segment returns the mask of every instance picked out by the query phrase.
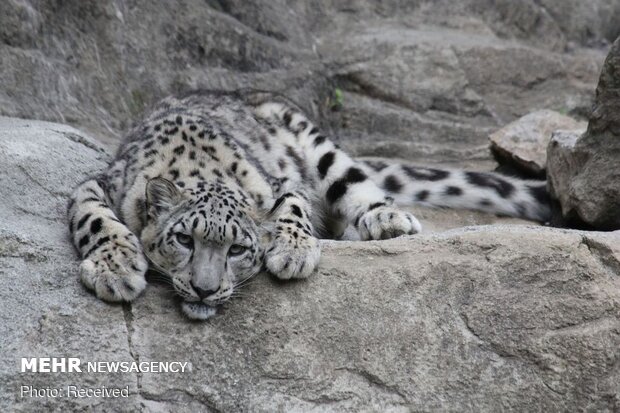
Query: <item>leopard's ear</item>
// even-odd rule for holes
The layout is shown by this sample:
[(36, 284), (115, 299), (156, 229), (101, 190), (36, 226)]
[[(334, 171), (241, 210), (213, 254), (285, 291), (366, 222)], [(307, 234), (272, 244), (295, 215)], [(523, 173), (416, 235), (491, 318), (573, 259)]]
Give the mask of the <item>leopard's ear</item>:
[(248, 217), (252, 219), (256, 225), (260, 226), (262, 224), (266, 221), (268, 220), (270, 214), (266, 211), (258, 208), (255, 206), (251, 206), (251, 207), (246, 209), (245, 211)]
[(271, 215), (272, 215), (271, 211), (256, 207), (257, 206), (253, 205), (245, 210), (248, 217), (256, 224), (257, 228), (257, 234), (261, 245), (266, 245), (270, 243), (272, 239), (273, 223), (270, 219)]
[(174, 183), (164, 178), (158, 177), (148, 181), (146, 187), (146, 208), (149, 214), (155, 217), (169, 211), (184, 200), (182, 193), (179, 190)]

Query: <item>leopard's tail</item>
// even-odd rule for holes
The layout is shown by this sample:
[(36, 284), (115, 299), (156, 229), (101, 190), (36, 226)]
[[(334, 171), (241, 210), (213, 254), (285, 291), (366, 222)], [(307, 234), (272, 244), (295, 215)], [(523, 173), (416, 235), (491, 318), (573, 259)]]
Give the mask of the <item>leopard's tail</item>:
[(363, 159), (357, 159), (360, 165), (371, 179), (375, 182), (401, 205), (420, 204), (430, 206), (469, 209), (545, 222), (549, 221), (551, 217), (550, 199), (544, 181), (523, 180), (489, 172), (478, 172), (420, 167), (405, 164)]

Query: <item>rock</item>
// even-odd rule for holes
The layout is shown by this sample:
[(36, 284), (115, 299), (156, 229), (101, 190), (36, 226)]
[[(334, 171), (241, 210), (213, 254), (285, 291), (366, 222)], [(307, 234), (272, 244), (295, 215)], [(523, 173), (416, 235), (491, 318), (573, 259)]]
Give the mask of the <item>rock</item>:
[(80, 357), (85, 360), (132, 360), (127, 344), (127, 333), (123, 307), (109, 305), (92, 299), (79, 283), (74, 249), (69, 239), (65, 210), (70, 192), (77, 183), (106, 165), (108, 156), (100, 145), (71, 127), (51, 123), (0, 117), (0, 212), (0, 261), (2, 309), (0, 319), (0, 410), (18, 412), (41, 411), (72, 411), (96, 408), (103, 400), (94, 398), (38, 398), (21, 396), (21, 386), (31, 386), (37, 389), (64, 387), (69, 385), (130, 387), (132, 395), (128, 401), (121, 399), (106, 399), (106, 409), (121, 411), (128, 402), (137, 405), (137, 390), (135, 377), (120, 374), (40, 373), (20, 373), (21, 357)]
[(529, 114), (509, 124), (490, 135), (491, 149), (501, 162), (506, 162), (527, 174), (535, 176), (544, 177), (547, 163), (547, 148), (553, 132), (559, 129), (577, 131), (574, 133), (581, 133), (585, 131), (586, 123), (576, 121), (572, 118), (550, 110), (540, 110)]
[(564, 217), (569, 220), (576, 219), (598, 229), (620, 229), (620, 169), (618, 165), (620, 158), (620, 97), (618, 93), (620, 89), (620, 37), (614, 44), (606, 60), (596, 91), (596, 100), (590, 119), (586, 133), (579, 137), (559, 135), (550, 142), (548, 150), (548, 171), (550, 191), (560, 203)]
[(342, 138), (343, 146), (353, 153), (366, 156), (375, 155), (405, 158), (415, 162), (449, 162), (457, 165), (489, 160), (488, 135), (507, 123), (538, 108), (554, 108), (573, 115), (582, 114), (591, 104), (596, 68), (590, 66), (596, 59), (551, 52), (494, 37), (478, 26), (455, 29), (442, 27), (429, 27), (414, 21), (404, 26), (397, 21), (383, 22), (344, 23), (334, 32), (321, 37), (318, 50), (338, 87), (344, 91), (342, 108), (333, 114), (334, 126)]
[(587, 235), (544, 229), (487, 227), (378, 243), (325, 243), (325, 254), (320, 272), (306, 283), (281, 284), (262, 278), (251, 285), (244, 300), (228, 305), (223, 315), (209, 324), (181, 327), (178, 334), (170, 334), (158, 317), (186, 325), (176, 310), (165, 304), (166, 294), (160, 289), (152, 289), (133, 309), (134, 350), (145, 359), (171, 358), (189, 346), (203, 350), (188, 356), (198, 373), (173, 380), (161, 375), (150, 375), (142, 379), (142, 391), (158, 401), (201, 398), (206, 405), (221, 411), (312, 411), (378, 411), (458, 410), (471, 404), (481, 411), (496, 411), (503, 408), (518, 411), (579, 409), (612, 410), (618, 401), (617, 381), (620, 373), (615, 367), (620, 341), (620, 299), (616, 260), (611, 267), (598, 260), (612, 257), (604, 248), (590, 250)]
[(572, 195), (569, 191), (571, 183), (573, 171), (577, 169), (581, 163), (574, 155), (575, 145), (582, 134), (575, 131), (565, 131), (559, 130), (554, 132), (551, 139), (547, 150), (548, 164), (547, 186), (552, 198), (558, 200), (561, 208), (563, 217), (570, 217), (572, 212), (570, 208)]
[[(0, 3), (0, 67), (4, 76), (0, 95), (0, 115), (59, 121), (84, 129), (102, 141), (113, 145), (143, 111), (163, 96), (195, 88), (233, 89), (251, 87), (282, 92), (295, 100), (330, 134), (341, 136), (343, 147), (358, 155), (397, 155), (412, 161), (473, 165), (485, 169), (493, 163), (486, 146), (488, 133), (537, 108), (550, 108), (581, 116), (588, 110), (605, 51), (600, 47), (616, 27), (614, 0), (597, 0), (584, 3), (575, 0), (517, 1), (466, 0), (459, 2), (426, 2), (409, 0), (326, 2), (302, 2), (242, 0), (178, 0), (172, 20), (160, 11), (169, 9), (168, 2), (138, 0), (130, 4), (108, 0), (93, 2), (37, 2), (33, 0), (7, 0)], [(335, 89), (342, 89), (344, 100), (341, 111), (332, 111)]]
[(586, 44), (598, 44), (602, 42), (612, 42), (620, 32), (616, 22), (620, 19), (620, 4), (614, 0), (595, 0), (585, 3), (579, 0), (566, 0), (562, 1), (552, 0), (524, 0), (516, 2), (509, 0), (474, 0), (471, 6), (482, 15), (485, 20), (501, 38), (512, 36), (543, 47), (556, 50), (563, 49), (571, 43)]
[(230, 2), (183, 0), (174, 7), (174, 19), (160, 13), (170, 5), (164, 2), (141, 1), (131, 5), (108, 1), (90, 3), (79, 2), (38, 4), (29, 0), (8, 0), (0, 5), (0, 64), (6, 81), (0, 93), (1, 114), (67, 122), (87, 128), (103, 141), (114, 142), (144, 110), (166, 95), (200, 87), (227, 90), (245, 87), (282, 91), (299, 102), (310, 114), (319, 109), (313, 101), (323, 100), (321, 95), (323, 78), (313, 74), (318, 68), (316, 59), (310, 48), (295, 47), (297, 43), (303, 44), (309, 36), (300, 20), (291, 10), (279, 13), (285, 6), (283, 0), (267, 6), (260, 2), (239, 8)]
[[(327, 412), (460, 410), (469, 405), (480, 411), (548, 411), (579, 410), (614, 411), (620, 404), (620, 351), (620, 232), (600, 233), (515, 225), (471, 227), (377, 242), (323, 242), (324, 253), (319, 272), (307, 281), (282, 283), (261, 274), (242, 291), (244, 297), (228, 302), (217, 317), (203, 324), (185, 320), (167, 288), (153, 283), (132, 305), (112, 305), (101, 302), (83, 288), (78, 279), (76, 254), (69, 241), (63, 209), (72, 186), (105, 165), (108, 156), (96, 143), (73, 128), (45, 122), (0, 118), (0, 212), (0, 259), (2, 307), (0, 337), (0, 411), (251, 411), (256, 412), (321, 410)], [(98, 361), (178, 361), (191, 363), (191, 371), (176, 373), (20, 373), (20, 357), (80, 357), (83, 363)], [(127, 398), (20, 397), (21, 386), (62, 389), (69, 385), (129, 389)]]

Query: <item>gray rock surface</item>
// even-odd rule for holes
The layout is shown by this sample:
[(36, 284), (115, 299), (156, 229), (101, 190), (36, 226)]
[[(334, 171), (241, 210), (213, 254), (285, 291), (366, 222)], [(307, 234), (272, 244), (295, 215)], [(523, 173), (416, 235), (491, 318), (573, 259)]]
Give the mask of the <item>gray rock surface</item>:
[(495, 37), (482, 22), (468, 24), (457, 19), (450, 28), (429, 26), (427, 21), (406, 24), (396, 21), (365, 22), (344, 24), (340, 30), (321, 39), (318, 50), (336, 82), (344, 90), (343, 109), (332, 116), (346, 148), (359, 155), (401, 157), (418, 162), (452, 163), (464, 166), (489, 160), (488, 135), (507, 123), (536, 109), (552, 108), (576, 115), (587, 110), (591, 103), (592, 89), (602, 56), (594, 57), (598, 53), (591, 50), (570, 54), (553, 52)]
[[(20, 373), (20, 357), (80, 357), (93, 360), (105, 360), (132, 359), (127, 344), (127, 329), (124, 321), (123, 308), (91, 300), (78, 281), (75, 252), (70, 242), (65, 217), (65, 208), (72, 186), (105, 165), (108, 156), (98, 144), (71, 127), (57, 124), (0, 117), (0, 212), (0, 295), (2, 306), (0, 316), (0, 411), (71, 411), (103, 404), (102, 400), (34, 398), (20, 398), (21, 385), (38, 388), (59, 387), (74, 384), (89, 386), (128, 386), (136, 392), (135, 378), (125, 375), (91, 375), (87, 377), (75, 374), (47, 373)], [(123, 400), (105, 400), (106, 410), (123, 409), (126, 404)]]
[(581, 159), (575, 157), (575, 145), (582, 134), (575, 131), (560, 131), (553, 132), (547, 151), (549, 173), (547, 177), (548, 181), (548, 188), (552, 198), (558, 201), (560, 205), (563, 217), (571, 217), (574, 213), (570, 206), (576, 202), (572, 199), (573, 195), (569, 190), (575, 171), (579, 169), (582, 163)]
[(545, 175), (547, 159), (547, 147), (554, 131), (559, 130), (573, 130), (577, 133), (584, 133), (587, 124), (583, 122), (577, 122), (572, 118), (550, 110), (540, 110), (529, 114), (507, 125), (489, 136), (491, 149), (497, 156), (501, 162), (505, 162), (530, 175), (541, 176)]
[[(595, 84), (608, 43), (617, 36), (620, 11), (617, 0), (550, 0), (540, 1), (440, 0), (338, 1), (324, 0), (309, 2), (238, 0), (179, 0), (171, 11), (169, 1), (140, 0), (129, 3), (112, 0), (48, 2), (28, 0), (0, 1), (0, 70), (3, 74), (3, 85), (0, 89), (0, 114), (62, 122), (84, 129), (102, 141), (114, 143), (142, 111), (162, 96), (198, 87), (229, 89), (252, 87), (280, 91), (298, 101), (324, 128), (341, 136), (343, 146), (359, 155), (399, 156), (413, 161), (485, 167), (494, 166), (487, 150), (487, 135), (505, 124), (536, 109), (552, 109), (583, 117), (591, 106)], [(335, 89), (341, 89), (344, 96), (340, 111), (332, 111)]]
[[(111, 305), (101, 302), (83, 288), (78, 280), (76, 255), (69, 241), (63, 212), (69, 189), (86, 175), (103, 166), (108, 156), (97, 144), (71, 127), (43, 122), (0, 118), (0, 181), (2, 220), (0, 227), (0, 298), (0, 411), (143, 411), (166, 412), (225, 411), (280, 412), (297, 411), (345, 412), (376, 411), (396, 412), (437, 410), (480, 411), (616, 411), (620, 403), (620, 234), (571, 231), (516, 225), (470, 227), (379, 242), (325, 242), (320, 271), (307, 281), (282, 283), (260, 274), (243, 292), (243, 297), (229, 302), (216, 318), (202, 324), (184, 319), (168, 289), (151, 284), (144, 295), (130, 305)], [(191, 373), (19, 373), (20, 357), (79, 357), (84, 361), (179, 361), (191, 363)], [(19, 397), (22, 385), (38, 388), (61, 388), (68, 386), (129, 388), (129, 398), (41, 398)]]
[(596, 91), (596, 99), (586, 133), (576, 139), (564, 136), (559, 136), (551, 141), (548, 150), (548, 171), (550, 192), (559, 200), (564, 217), (568, 219), (577, 219), (596, 228), (609, 230), (620, 229), (620, 60), (620, 36), (615, 42), (605, 62)]

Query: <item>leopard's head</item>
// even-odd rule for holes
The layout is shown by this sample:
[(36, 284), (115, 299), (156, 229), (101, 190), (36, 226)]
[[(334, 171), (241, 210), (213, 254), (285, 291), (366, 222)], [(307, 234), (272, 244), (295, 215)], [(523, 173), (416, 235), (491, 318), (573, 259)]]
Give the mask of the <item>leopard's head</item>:
[(192, 319), (205, 319), (215, 314), (215, 307), (234, 296), (235, 291), (245, 281), (261, 270), (263, 253), (260, 243), (258, 227), (251, 217), (251, 207), (243, 193), (220, 182), (201, 182), (193, 189), (181, 191), (175, 184), (163, 178), (156, 178), (149, 181), (146, 186), (146, 224), (140, 236), (146, 254), (154, 270), (165, 275), (183, 301), (182, 307), (185, 314)]

